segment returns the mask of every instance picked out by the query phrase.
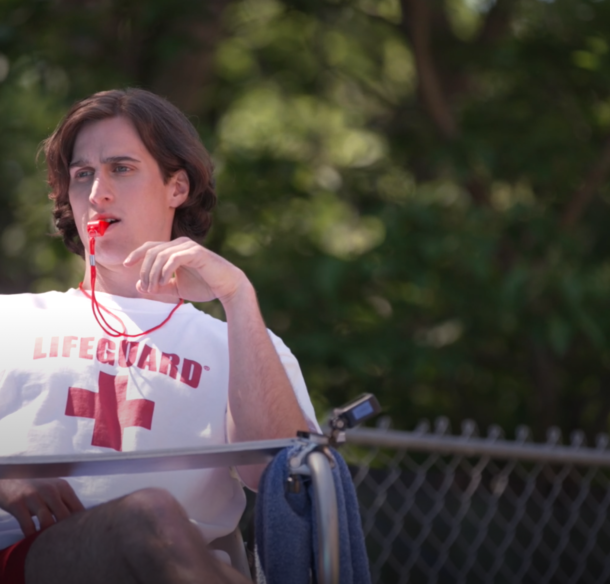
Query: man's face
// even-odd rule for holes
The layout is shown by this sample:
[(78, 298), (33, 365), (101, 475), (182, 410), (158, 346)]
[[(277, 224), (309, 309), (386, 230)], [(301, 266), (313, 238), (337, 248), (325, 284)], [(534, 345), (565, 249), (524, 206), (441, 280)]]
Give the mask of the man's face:
[(109, 226), (104, 236), (96, 240), (96, 262), (107, 267), (120, 265), (129, 253), (147, 241), (169, 241), (175, 209), (184, 201), (188, 193), (188, 180), (184, 186), (185, 173), (182, 171), (164, 183), (160, 168), (141, 140), (133, 124), (125, 117), (114, 117), (86, 124), (78, 134), (75, 142), (70, 169), (69, 199), (79, 234), (88, 255), (89, 243), (86, 227), (88, 221), (103, 219), (114, 220)]

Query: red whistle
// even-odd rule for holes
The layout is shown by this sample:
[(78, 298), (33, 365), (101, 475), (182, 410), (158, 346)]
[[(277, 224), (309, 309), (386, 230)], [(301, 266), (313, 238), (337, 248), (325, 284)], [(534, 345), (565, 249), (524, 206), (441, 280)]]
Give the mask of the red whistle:
[(98, 220), (96, 221), (91, 221), (87, 223), (87, 231), (90, 237), (94, 237), (103, 236), (105, 232), (110, 224), (108, 221), (102, 220)]

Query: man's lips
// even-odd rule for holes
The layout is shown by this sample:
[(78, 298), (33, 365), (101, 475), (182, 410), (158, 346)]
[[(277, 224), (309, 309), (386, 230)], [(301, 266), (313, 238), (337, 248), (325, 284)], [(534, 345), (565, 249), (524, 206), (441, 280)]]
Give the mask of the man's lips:
[(94, 215), (94, 216), (90, 218), (89, 222), (96, 221), (103, 221), (109, 223), (111, 223), (120, 221), (120, 219), (116, 217), (112, 216)]
[(108, 217), (106, 218), (99, 218), (92, 220), (87, 223), (87, 231), (90, 237), (99, 237), (103, 236), (110, 227), (115, 224), (119, 222), (119, 220), (115, 218)]

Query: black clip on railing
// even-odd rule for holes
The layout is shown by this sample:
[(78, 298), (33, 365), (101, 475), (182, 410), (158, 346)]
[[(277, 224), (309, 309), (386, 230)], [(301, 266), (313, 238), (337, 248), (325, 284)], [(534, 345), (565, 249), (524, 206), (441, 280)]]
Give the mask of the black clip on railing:
[(333, 414), (329, 421), (330, 433), (329, 445), (335, 447), (345, 442), (345, 430), (353, 428), (381, 412), (381, 408), (377, 399), (373, 394), (362, 394), (362, 395), (341, 407), (333, 409)]

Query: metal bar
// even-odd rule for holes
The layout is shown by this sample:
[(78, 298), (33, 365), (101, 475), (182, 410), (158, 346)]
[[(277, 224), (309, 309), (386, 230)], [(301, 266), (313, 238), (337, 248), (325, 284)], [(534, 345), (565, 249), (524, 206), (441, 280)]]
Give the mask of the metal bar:
[(347, 443), (358, 445), (395, 448), (421, 452), (432, 452), (442, 454), (455, 454), (465, 456), (485, 456), (498, 459), (510, 459), (535, 462), (610, 467), (610, 451), (590, 448), (511, 442), (504, 440), (494, 440), (482, 438), (451, 436), (442, 436), (431, 434), (360, 428), (345, 432)]
[(106, 475), (173, 471), (216, 467), (249, 465), (268, 462), (282, 449), (300, 443), (304, 439), (285, 439), (245, 442), (168, 451), (163, 450), (143, 452), (115, 453), (91, 453), (70, 455), (22, 456), (0, 457), (0, 478), (33, 478)]
[(330, 463), (326, 455), (320, 452), (314, 451), (307, 456), (307, 463), (310, 469), (314, 493), (314, 497), (318, 530), (318, 574), (320, 584), (339, 584), (339, 528), (337, 502), (335, 488)]

